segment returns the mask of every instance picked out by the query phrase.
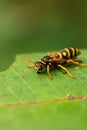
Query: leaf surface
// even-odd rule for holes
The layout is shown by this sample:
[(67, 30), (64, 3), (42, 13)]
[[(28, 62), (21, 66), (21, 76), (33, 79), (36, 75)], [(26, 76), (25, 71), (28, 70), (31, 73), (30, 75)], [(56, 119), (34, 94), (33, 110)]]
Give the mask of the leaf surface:
[[(51, 72), (52, 76), (53, 76), (53, 80), (49, 79), (47, 74), (38, 74), (36, 73), (34, 67), (33, 69), (29, 69), (25, 66), (32, 64), (23, 60), (22, 59), (26, 57), (32, 60), (32, 61), (36, 61), (46, 55), (46, 51), (42, 53), (33, 53), (21, 54), (17, 55), (15, 60), (13, 64), (11, 65), (9, 69), (3, 72), (0, 72), (0, 125), (2, 129), (2, 130), (7, 129), (7, 130), (11, 129), (13, 130), (18, 129), (35, 130), (33, 129), (44, 130), (44, 129), (51, 130), (59, 130), (57, 129), (63, 130), (67, 129), (76, 130), (78, 129), (83, 130), (87, 129), (87, 124), (86, 126), (87, 118), (87, 103), (86, 99), (87, 93), (87, 67), (77, 67), (73, 65), (66, 66), (69, 71), (77, 77), (78, 78), (74, 79), (70, 78), (67, 74), (63, 74), (64, 71), (60, 69), (55, 70)], [(83, 63), (87, 63), (87, 50), (82, 50), (83, 53), (79, 56), (78, 55), (78, 59), (83, 61)], [(68, 97), (67, 95), (72, 95)]]

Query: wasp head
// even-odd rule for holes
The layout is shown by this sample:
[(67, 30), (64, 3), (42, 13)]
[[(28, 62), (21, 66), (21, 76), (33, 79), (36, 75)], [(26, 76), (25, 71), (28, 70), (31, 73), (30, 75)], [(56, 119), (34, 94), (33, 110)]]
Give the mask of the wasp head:
[(46, 65), (43, 63), (39, 61), (38, 60), (35, 64), (35, 68), (37, 73), (40, 73), (45, 72), (46, 68)]

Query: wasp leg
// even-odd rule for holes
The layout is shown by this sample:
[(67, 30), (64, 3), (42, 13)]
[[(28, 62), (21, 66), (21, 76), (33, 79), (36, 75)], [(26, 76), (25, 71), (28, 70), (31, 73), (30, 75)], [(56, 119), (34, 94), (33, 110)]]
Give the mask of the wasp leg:
[(27, 66), (27, 68), (33, 68), (35, 66), (33, 65), (31, 66)]
[(71, 62), (71, 63), (81, 66), (87, 66), (87, 64), (84, 64), (77, 61), (75, 61), (71, 59), (66, 61), (68, 62), (67, 63)]
[(58, 67), (59, 67), (65, 71), (65, 73), (66, 71), (68, 75), (72, 78), (77, 78), (69, 72), (65, 67), (59, 64)]
[(51, 76), (49, 65), (47, 65), (47, 73), (50, 79), (54, 78)]

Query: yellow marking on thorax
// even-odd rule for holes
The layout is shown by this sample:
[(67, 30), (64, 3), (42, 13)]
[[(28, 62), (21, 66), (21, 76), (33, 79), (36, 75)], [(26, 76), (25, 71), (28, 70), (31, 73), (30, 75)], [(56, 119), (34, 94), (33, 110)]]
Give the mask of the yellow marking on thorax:
[(63, 58), (61, 53), (59, 51), (58, 54), (59, 58), (63, 59), (61, 58)]
[(37, 60), (40, 62), (46, 65), (46, 63), (40, 60)]
[(51, 65), (51, 63), (48, 64)]
[(71, 48), (73, 57), (75, 56), (75, 52), (74, 48)]
[(63, 49), (68, 53), (68, 58), (70, 58), (70, 52), (68, 48)]

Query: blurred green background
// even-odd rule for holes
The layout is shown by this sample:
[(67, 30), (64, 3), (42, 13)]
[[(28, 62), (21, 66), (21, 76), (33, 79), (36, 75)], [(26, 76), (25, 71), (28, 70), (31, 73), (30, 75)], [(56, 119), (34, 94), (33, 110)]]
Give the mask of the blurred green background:
[(73, 46), (74, 47), (83, 48), (87, 48), (87, 1), (85, 0), (43, 0), (45, 1), (37, 0), (8, 0), (1, 0), (0, 3), (0, 61), (1, 59), (0, 66), (0, 71), (6, 70), (13, 62), (15, 58), (15, 55), (20, 54), (18, 53), (35, 52), (50, 51), (59, 50), (65, 47)]

